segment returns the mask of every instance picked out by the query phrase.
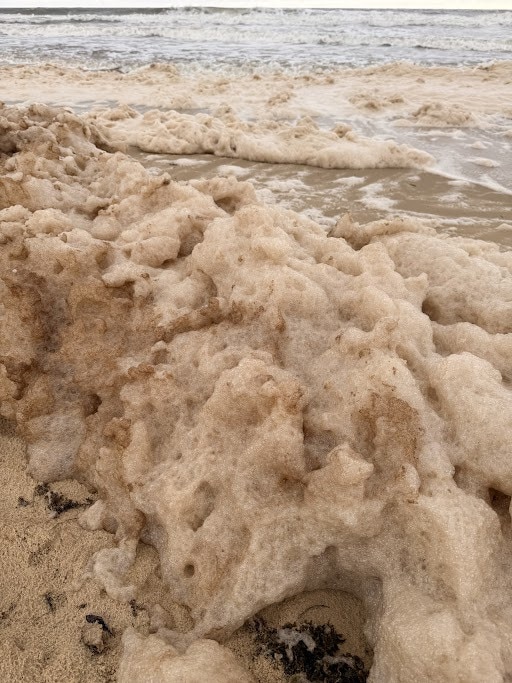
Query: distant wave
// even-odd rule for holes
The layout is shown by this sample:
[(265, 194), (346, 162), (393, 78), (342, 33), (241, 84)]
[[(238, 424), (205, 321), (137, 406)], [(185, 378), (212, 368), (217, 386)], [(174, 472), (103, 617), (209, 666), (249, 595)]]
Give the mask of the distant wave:
[(344, 65), (360, 66), (387, 61), (403, 60), (428, 64), (471, 64), (496, 59), (512, 59), (512, 11), (364, 10), (335, 10), (247, 8), (235, 9), (197, 7), (177, 8), (155, 9), (26, 10), (22, 11), (0, 10), (0, 63), (54, 61), (84, 65), (89, 68), (131, 68), (157, 61), (186, 62), (192, 60), (209, 64), (267, 64), (271, 62), (286, 68), (326, 68)]

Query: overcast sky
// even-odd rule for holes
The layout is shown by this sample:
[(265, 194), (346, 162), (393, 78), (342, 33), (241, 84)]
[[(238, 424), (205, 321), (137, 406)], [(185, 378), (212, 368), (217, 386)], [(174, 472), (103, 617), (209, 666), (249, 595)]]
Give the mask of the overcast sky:
[(72, 8), (79, 7), (98, 8), (147, 7), (198, 6), (237, 7), (243, 6), (284, 7), (308, 7), (373, 8), (404, 8), (408, 9), (419, 8), (446, 9), (507, 9), (512, 10), (512, 0), (367, 0), (363, 1), (353, 0), (307, 0), (303, 3), (298, 0), (257, 0), (253, 3), (249, 0), (200, 0), (189, 2), (185, 0), (147, 0), (4, 0), (0, 0), (0, 8), (31, 8), (35, 7)]

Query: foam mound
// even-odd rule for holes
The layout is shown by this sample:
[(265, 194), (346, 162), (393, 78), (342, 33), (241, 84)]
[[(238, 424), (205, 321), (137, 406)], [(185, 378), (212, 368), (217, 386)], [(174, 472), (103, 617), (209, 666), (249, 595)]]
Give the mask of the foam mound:
[(321, 129), (310, 117), (304, 117), (294, 124), (272, 120), (244, 121), (237, 118), (229, 107), (220, 108), (214, 116), (207, 114), (187, 114), (175, 111), (164, 111), (154, 110), (141, 114), (126, 105), (115, 109), (98, 110), (88, 117), (113, 144), (124, 146), (129, 145), (137, 147), (145, 152), (179, 154), (207, 154), (262, 162), (299, 164), (325, 168), (423, 168), (433, 163), (433, 157), (428, 153), (394, 141), (365, 137), (357, 133), (348, 126), (341, 124), (330, 130)]
[(480, 127), (484, 124), (481, 119), (462, 105), (456, 103), (450, 104), (438, 101), (435, 101), (424, 104), (416, 111), (411, 114), (411, 120), (408, 122), (415, 125), (425, 127), (446, 127), (469, 128)]
[(163, 577), (173, 598), (189, 607), (195, 625), (184, 635), (165, 628), (147, 640), (127, 632), (120, 680), (188, 680), (250, 680), (221, 643), (258, 610), (308, 589), (350, 590), (364, 601), (367, 614), (366, 635), (375, 655), (369, 678), (373, 683), (502, 682), (512, 675), (512, 620), (510, 556), (512, 292), (512, 255), (486, 242), (441, 236), (413, 219), (381, 221), (359, 226), (346, 215), (330, 233), (296, 213), (258, 203), (251, 185), (224, 178), (177, 185), (167, 175), (153, 176), (124, 154), (104, 151), (105, 140), (95, 126), (63, 110), (36, 106), (0, 109), (0, 276), (2, 325), (0, 329), (0, 392), (2, 416), (15, 421), (28, 446), (30, 474), (45, 482), (73, 477), (99, 493), (100, 499), (83, 515), (82, 525), (114, 532), (119, 546), (94, 555), (88, 570), (119, 600), (133, 600), (138, 586), (125, 585), (124, 576), (142, 540), (158, 549)]

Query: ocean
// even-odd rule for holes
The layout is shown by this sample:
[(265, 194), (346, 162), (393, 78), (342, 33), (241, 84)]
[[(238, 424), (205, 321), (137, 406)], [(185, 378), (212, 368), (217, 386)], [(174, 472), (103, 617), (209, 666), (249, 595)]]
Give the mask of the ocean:
[(333, 9), (325, 10), (302, 9), (225, 9), (191, 8), (116, 10), (0, 10), (0, 64), (12, 64), (49, 62), (93, 69), (114, 69), (127, 70), (154, 62), (170, 62), (189, 65), (213, 65), (217, 68), (251, 66), (297, 70), (314, 68), (322, 70), (342, 66), (358, 67), (389, 62), (406, 61), (427, 65), (471, 65), (498, 59), (512, 59), (512, 11), (364, 10)]

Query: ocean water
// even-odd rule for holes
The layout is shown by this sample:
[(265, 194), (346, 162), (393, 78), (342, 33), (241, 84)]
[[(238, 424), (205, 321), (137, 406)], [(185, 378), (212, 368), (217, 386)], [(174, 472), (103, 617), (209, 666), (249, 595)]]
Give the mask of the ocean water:
[(315, 68), (326, 69), (342, 65), (357, 66), (403, 60), (424, 64), (474, 64), (500, 59), (512, 59), (512, 11), (360, 10), (170, 8), (141, 10), (0, 10), (0, 64), (37, 63), (43, 61), (84, 67), (91, 69), (114, 69), (127, 70), (154, 62), (163, 62), (216, 67), (277, 67), (296, 70)]

